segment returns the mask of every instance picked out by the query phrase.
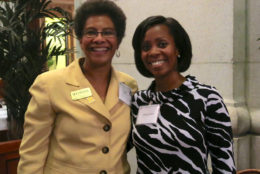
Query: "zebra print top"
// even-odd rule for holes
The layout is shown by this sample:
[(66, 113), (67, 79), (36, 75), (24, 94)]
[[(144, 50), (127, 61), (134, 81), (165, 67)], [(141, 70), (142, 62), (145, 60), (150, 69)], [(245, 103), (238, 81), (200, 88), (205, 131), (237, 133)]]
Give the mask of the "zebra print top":
[[(222, 98), (215, 88), (200, 83), (192, 76), (186, 76), (186, 80), (179, 88), (166, 92), (155, 92), (155, 83), (154, 81), (148, 90), (139, 91), (133, 96), (131, 110), (133, 125), (132, 137), (133, 144), (136, 148), (138, 168), (136, 173), (141, 174), (207, 174), (209, 171), (207, 166), (208, 154), (210, 154), (212, 163), (212, 174), (223, 174), (236, 173), (233, 155), (233, 140), (230, 119), (228, 112)], [(140, 106), (152, 103), (160, 105), (160, 113), (156, 124), (149, 124), (135, 125), (138, 113)]]

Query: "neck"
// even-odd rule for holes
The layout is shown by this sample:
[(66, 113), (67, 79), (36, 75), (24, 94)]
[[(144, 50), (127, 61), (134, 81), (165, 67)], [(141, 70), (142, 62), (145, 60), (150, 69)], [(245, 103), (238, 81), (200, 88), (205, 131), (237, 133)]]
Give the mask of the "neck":
[(111, 65), (107, 66), (95, 67), (93, 67), (86, 63), (86, 61), (85, 61), (82, 66), (84, 75), (89, 79), (91, 79), (97, 81), (108, 81), (110, 78), (111, 68), (112, 70)]
[(184, 77), (178, 72), (175, 73), (170, 76), (167, 76), (163, 77), (155, 78), (156, 86), (156, 91), (166, 92), (174, 89), (180, 87), (185, 80), (185, 77)]
[(103, 102), (105, 102), (106, 95), (108, 90), (108, 87), (110, 82), (111, 74), (111, 69), (112, 71), (111, 65), (107, 66), (97, 67), (93, 67), (89, 66), (85, 61), (84, 64), (82, 66), (82, 70), (85, 76), (98, 94)]

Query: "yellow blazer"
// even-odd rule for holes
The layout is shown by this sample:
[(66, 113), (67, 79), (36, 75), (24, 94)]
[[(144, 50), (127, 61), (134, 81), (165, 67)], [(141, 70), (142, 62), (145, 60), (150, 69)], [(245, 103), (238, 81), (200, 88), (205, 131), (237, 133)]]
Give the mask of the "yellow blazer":
[[(25, 115), (24, 133), (20, 149), (20, 161), (18, 167), (18, 174), (95, 174), (99, 173), (104, 174), (119, 174), (130, 173), (130, 168), (126, 156), (126, 145), (130, 130), (130, 110), (129, 106), (120, 100), (118, 95), (119, 91), (119, 83), (123, 82), (131, 88), (133, 94), (137, 89), (137, 85), (135, 80), (127, 74), (113, 70), (106, 98), (104, 104), (82, 72), (79, 65), (78, 59), (64, 69), (50, 71), (39, 75), (30, 89), (32, 97)], [(72, 100), (71, 92), (85, 88), (90, 88), (92, 93), (92, 97), (84, 98), (77, 100)]]

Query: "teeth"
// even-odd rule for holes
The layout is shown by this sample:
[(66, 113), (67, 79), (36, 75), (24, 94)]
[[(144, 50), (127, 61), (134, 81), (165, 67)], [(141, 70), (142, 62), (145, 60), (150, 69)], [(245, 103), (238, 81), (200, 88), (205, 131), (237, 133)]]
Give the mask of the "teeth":
[(107, 51), (109, 49), (105, 48), (93, 48), (93, 51)]
[(150, 64), (154, 65), (158, 65), (163, 63), (165, 61), (161, 60), (159, 61), (153, 62)]

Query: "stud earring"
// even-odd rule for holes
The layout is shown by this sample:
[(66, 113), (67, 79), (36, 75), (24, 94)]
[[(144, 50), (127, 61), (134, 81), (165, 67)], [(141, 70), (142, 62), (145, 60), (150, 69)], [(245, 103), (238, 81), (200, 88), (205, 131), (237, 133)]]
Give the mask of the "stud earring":
[(177, 58), (180, 58), (181, 57), (179, 53), (177, 56)]

